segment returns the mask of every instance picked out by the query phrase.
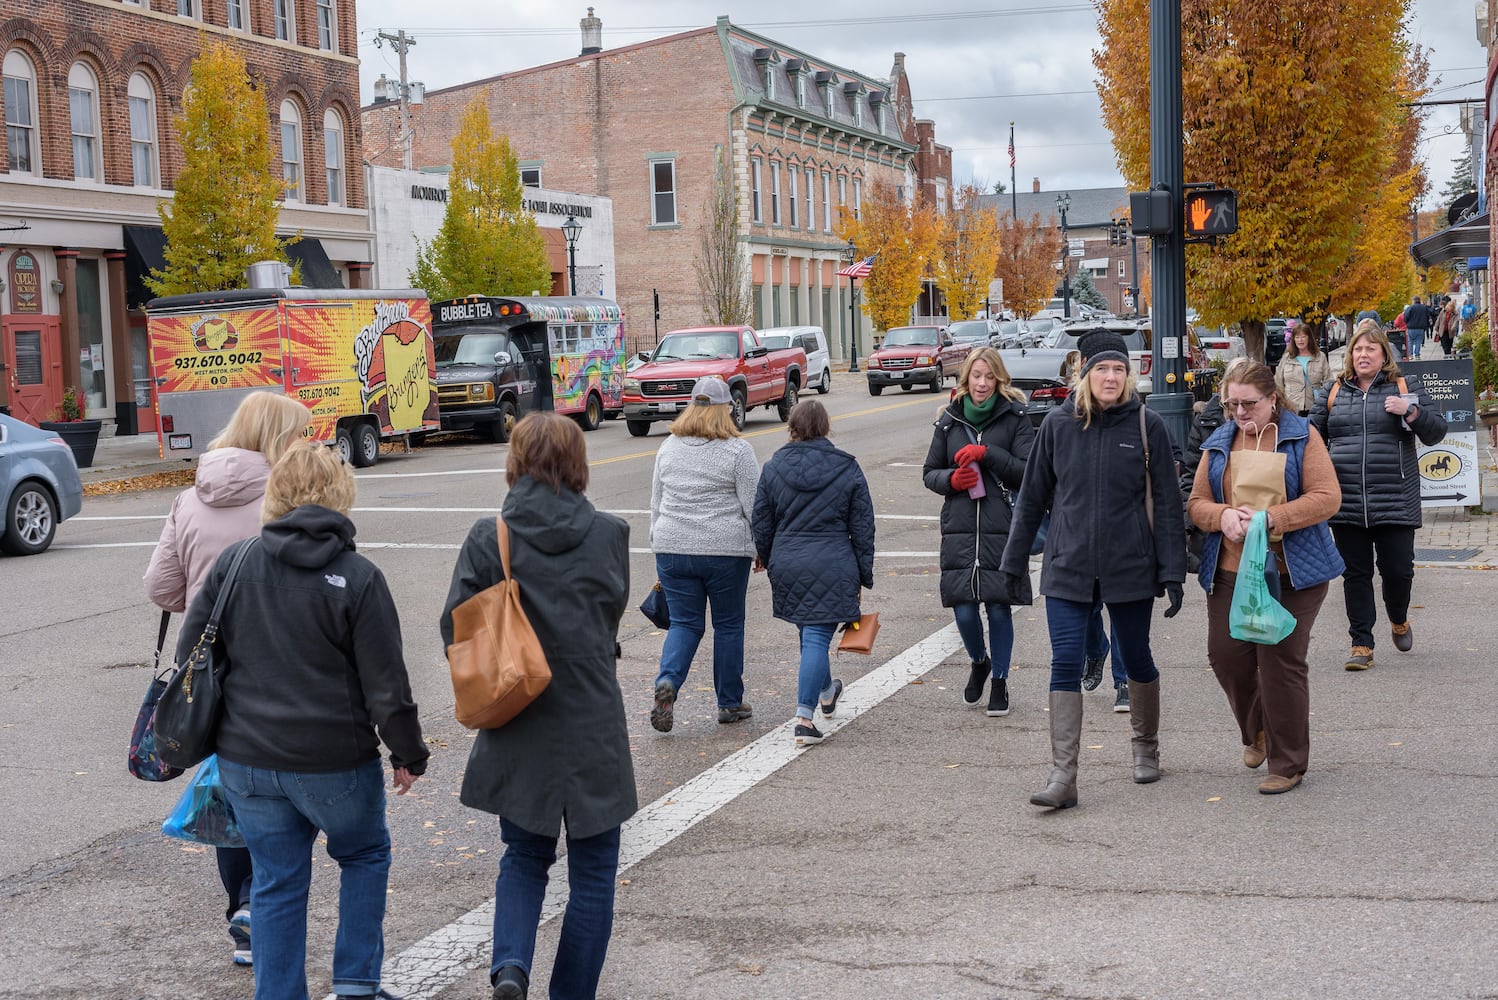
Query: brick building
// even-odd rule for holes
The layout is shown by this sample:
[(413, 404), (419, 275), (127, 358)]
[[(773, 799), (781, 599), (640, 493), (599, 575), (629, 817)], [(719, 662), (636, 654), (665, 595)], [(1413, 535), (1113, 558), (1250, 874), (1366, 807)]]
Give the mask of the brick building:
[[(752, 288), (753, 320), (758, 327), (812, 322), (825, 327), (835, 353), (847, 348), (846, 280), (834, 275), (848, 248), (835, 234), (840, 206), (856, 212), (871, 185), (880, 181), (950, 209), (950, 150), (935, 143), (934, 124), (914, 121), (902, 54), (885, 80), (845, 69), (718, 19), (715, 25), (617, 49), (603, 49), (601, 24), (591, 11), (583, 21), (582, 56), (431, 92), (411, 113), (413, 167), (444, 166), (461, 111), (475, 97), (487, 101), (494, 129), (507, 135), (529, 180), (551, 189), (595, 193), (612, 199), (618, 300), (625, 309), (633, 346), (654, 342), (653, 295), (660, 295), (660, 331), (703, 322), (695, 265), (708, 201), (719, 173), (732, 178), (738, 212), (738, 234)], [(398, 107), (385, 101), (362, 109), (366, 158), (376, 166), (400, 163)]]
[(228, 40), (243, 55), (269, 115), (289, 186), (278, 230), (305, 236), (295, 249), (307, 285), (362, 285), (373, 256), (360, 158), (355, 0), (6, 0), (0, 27), (6, 155), (0, 165), (0, 311), (0, 403), (25, 420), (45, 419), (67, 386), (81, 387), (89, 415), (115, 421), (118, 431), (154, 430), (142, 305), (148, 296), (140, 277), (163, 262), (157, 200), (169, 198), (183, 162), (174, 124), (202, 37)]

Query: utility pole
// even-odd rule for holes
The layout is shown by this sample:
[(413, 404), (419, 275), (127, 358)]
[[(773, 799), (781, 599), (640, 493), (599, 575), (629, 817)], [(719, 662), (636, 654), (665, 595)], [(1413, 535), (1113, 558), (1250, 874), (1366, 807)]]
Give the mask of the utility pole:
[(1150, 163), (1153, 189), (1169, 192), (1171, 223), (1168, 233), (1153, 235), (1151, 249), (1152, 279), (1153, 389), (1147, 404), (1163, 417), (1176, 443), (1184, 449), (1190, 426), (1192, 397), (1184, 381), (1187, 334), (1185, 328), (1185, 224), (1181, 217), (1185, 191), (1183, 155), (1182, 102), (1181, 8), (1179, 3), (1151, 3), (1150, 8)]
[(412, 169), (412, 132), (410, 126), (410, 114), (409, 91), (406, 56), (410, 48), (416, 44), (414, 37), (408, 37), (403, 29), (393, 35), (382, 31), (376, 36), (375, 41), (377, 48), (384, 41), (389, 41), (399, 58), (400, 89), (400, 139), (403, 157), (403, 168), (408, 171)]

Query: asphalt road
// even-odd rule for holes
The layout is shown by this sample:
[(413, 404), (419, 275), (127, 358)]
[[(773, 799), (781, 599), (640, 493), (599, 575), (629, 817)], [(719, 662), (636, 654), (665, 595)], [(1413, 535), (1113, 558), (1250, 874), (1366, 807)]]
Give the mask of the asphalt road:
[[(1110, 712), (1111, 691), (1088, 696), (1079, 808), (1047, 816), (1025, 801), (1047, 775), (1045, 606), (1018, 610), (1011, 717), (992, 720), (959, 705), (965, 668), (936, 595), (937, 502), (918, 476), (938, 400), (921, 392), (870, 398), (853, 376), (839, 375), (828, 403), (838, 445), (858, 455), (871, 482), (878, 521), (877, 589), (866, 599), (884, 623), (875, 657), (834, 667), (868, 705), (830, 739), (744, 785), (693, 827), (669, 830), (622, 875), (614, 940), (600, 995), (613, 998), (744, 997), (1496, 997), (1494, 704), (1492, 574), (1467, 570), (1421, 570), (1416, 589), (1416, 653), (1398, 656), (1383, 642), (1373, 672), (1344, 673), (1345, 618), (1335, 587), (1312, 639), (1313, 769), (1304, 786), (1282, 797), (1256, 795), (1260, 773), (1243, 770), (1229, 713), (1204, 660), (1204, 602), (1193, 583), (1179, 618), (1155, 621), (1155, 651), (1163, 676), (1162, 782), (1136, 787), (1128, 778), (1127, 717)], [(0, 561), (5, 613), (0, 616), (0, 838), (0, 998), (248, 998), (250, 974), (231, 966), (212, 854), (160, 837), (159, 825), (182, 786), (137, 783), (124, 771), (124, 745), (146, 678), (157, 618), (138, 586), (170, 492), (90, 499), (85, 518), (64, 523), (55, 549), (39, 558)], [(390, 804), (395, 856), (387, 921), (387, 977), (413, 946), (490, 899), (499, 851), (496, 819), (463, 809), (455, 799), (469, 737), (455, 722), (435, 625), (457, 546), (474, 518), (493, 514), (503, 492), (504, 447), (454, 441), (386, 460), (361, 478), (356, 521), (363, 550), (387, 572), (400, 609), (408, 663), (435, 759), (411, 795)], [(647, 710), (662, 635), (633, 610), (625, 617), (621, 668), (642, 805), (698, 795), (693, 780), (784, 749), (795, 696), (795, 629), (770, 618), (768, 585), (750, 582), (746, 684), (754, 719), (719, 727), (702, 653), (667, 737), (650, 730)], [(595, 503), (632, 523), (632, 590), (641, 598), (654, 576), (647, 538), (650, 461), (665, 429), (636, 440), (615, 422), (588, 436)], [(309, 970), (315, 997), (326, 988), (336, 909), (336, 867), (320, 857), (311, 906)], [(786, 439), (772, 411), (753, 411), (747, 431), (763, 461)], [(419, 995), (486, 998), (485, 975), (476, 970)], [(558, 929), (556, 920), (542, 928), (532, 996), (541, 996)]]

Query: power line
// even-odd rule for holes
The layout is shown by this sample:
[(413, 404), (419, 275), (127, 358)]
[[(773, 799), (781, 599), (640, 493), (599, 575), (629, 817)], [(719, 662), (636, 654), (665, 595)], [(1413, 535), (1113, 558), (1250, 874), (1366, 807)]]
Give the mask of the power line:
[(1096, 96), (1096, 90), (1076, 90), (1072, 91), (1044, 92), (980, 95), (953, 97), (913, 98), (913, 103), (966, 101), (973, 100), (1006, 99), (1041, 97), (1068, 96), (1089, 95)]

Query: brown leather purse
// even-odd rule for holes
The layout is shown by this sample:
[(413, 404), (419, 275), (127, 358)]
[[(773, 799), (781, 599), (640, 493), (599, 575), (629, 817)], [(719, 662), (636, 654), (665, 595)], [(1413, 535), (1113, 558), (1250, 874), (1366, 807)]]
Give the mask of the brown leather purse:
[(874, 642), (879, 630), (879, 614), (875, 612), (861, 614), (857, 622), (844, 624), (836, 651), (867, 655), (871, 653)]
[(455, 718), (469, 729), (492, 729), (501, 727), (516, 716), (547, 688), (552, 674), (540, 642), (520, 603), (520, 587), (511, 572), (508, 528), (502, 518), (497, 518), (497, 537), (504, 578), (458, 605), (452, 612), (454, 642), (446, 648), (455, 696)]

